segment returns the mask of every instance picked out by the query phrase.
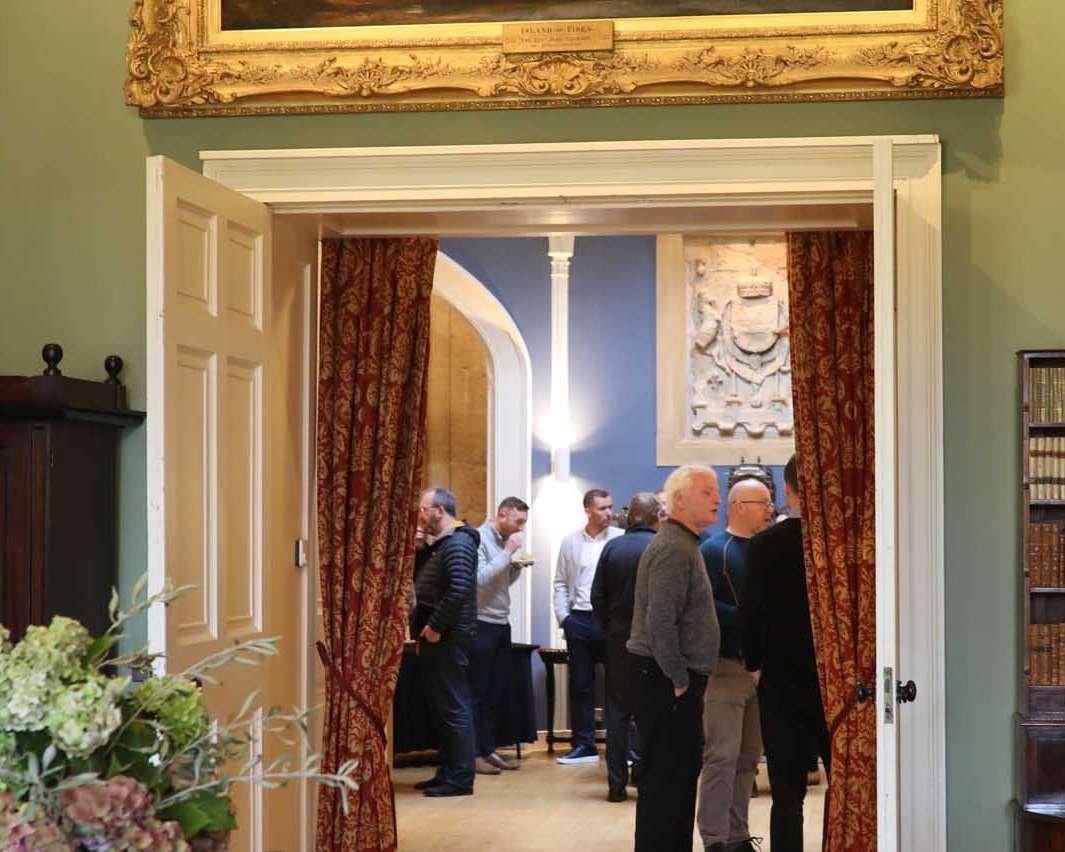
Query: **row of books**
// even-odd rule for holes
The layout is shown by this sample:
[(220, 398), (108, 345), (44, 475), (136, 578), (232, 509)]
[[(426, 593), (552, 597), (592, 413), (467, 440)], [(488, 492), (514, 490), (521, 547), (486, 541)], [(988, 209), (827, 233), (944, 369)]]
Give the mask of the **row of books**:
[(1028, 545), (1028, 565), (1030, 585), (1036, 587), (1052, 587), (1065, 588), (1065, 533), (1061, 523), (1034, 522), (1030, 525)]
[(1054, 500), (1065, 499), (1065, 436), (1040, 436), (1029, 438), (1029, 471), (1030, 497), (1034, 500)]
[(1065, 686), (1065, 624), (1031, 624), (1029, 628), (1029, 683), (1033, 685)]
[(1030, 406), (1030, 417), (1033, 422), (1065, 422), (1065, 368), (1057, 367), (1032, 367), (1029, 372)]

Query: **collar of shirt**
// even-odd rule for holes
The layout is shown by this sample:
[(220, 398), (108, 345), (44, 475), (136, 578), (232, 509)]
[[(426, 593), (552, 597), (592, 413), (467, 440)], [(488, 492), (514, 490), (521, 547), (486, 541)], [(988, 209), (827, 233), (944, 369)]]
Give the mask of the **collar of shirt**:
[(583, 537), (583, 540), (587, 542), (598, 542), (607, 540), (610, 529), (609, 525), (608, 527), (604, 528), (601, 533), (594, 537), (589, 535), (586, 528), (582, 528), (581, 532)]

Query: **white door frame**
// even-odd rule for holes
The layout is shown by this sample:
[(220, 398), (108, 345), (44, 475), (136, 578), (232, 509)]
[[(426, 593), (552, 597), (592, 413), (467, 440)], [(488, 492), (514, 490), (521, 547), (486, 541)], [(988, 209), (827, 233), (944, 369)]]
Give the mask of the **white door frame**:
[(526, 233), (564, 232), (569, 221), (581, 221), (573, 230), (597, 232), (588, 222), (599, 211), (628, 211), (637, 224), (644, 208), (763, 207), (786, 204), (870, 203), (875, 183), (873, 153), (876, 142), (889, 138), (896, 204), (897, 478), (896, 552), (898, 560), (899, 678), (918, 681), (918, 702), (903, 709), (899, 733), (899, 794), (900, 850), (939, 852), (946, 849), (942, 392), (941, 251), (941, 161), (938, 137), (927, 136), (658, 141), (201, 152), (205, 175), (271, 206), (277, 213), (357, 214), (400, 215), (403, 232), (447, 233), (447, 214), (483, 213), (482, 235), (513, 233), (514, 214), (527, 214)]
[[(531, 504), (532, 407), (531, 362), (524, 340), (515, 322), (505, 308), (486, 286), (445, 253), (439, 252), (435, 268), (433, 293), (443, 298), (472, 324), (488, 350), (491, 364), (489, 379), (489, 463), (486, 511), (491, 519), (500, 500), (507, 496), (518, 496)], [(532, 573), (524, 571), (512, 589), (511, 626), (515, 642), (530, 642)], [(529, 518), (530, 536), (535, 519)]]

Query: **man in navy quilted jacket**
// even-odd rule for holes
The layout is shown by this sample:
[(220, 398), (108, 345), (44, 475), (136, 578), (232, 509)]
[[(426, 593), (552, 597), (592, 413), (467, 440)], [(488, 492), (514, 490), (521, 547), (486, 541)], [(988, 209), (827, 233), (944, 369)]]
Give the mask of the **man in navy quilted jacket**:
[(421, 668), (427, 697), (440, 735), (441, 764), (435, 776), (416, 785), (427, 797), (469, 796), (473, 792), (475, 749), (471, 693), (468, 675), (469, 651), (476, 635), (476, 578), (479, 535), (476, 530), (455, 518), (457, 509), (454, 494), (442, 488), (428, 488), (420, 495), (418, 524), (432, 540), (426, 560), (416, 576), (414, 629), (418, 639)]

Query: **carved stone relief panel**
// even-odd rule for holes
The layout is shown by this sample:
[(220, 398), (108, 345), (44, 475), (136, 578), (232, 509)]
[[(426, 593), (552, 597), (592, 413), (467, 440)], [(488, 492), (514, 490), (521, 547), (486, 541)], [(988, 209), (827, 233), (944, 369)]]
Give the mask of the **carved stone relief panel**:
[(781, 235), (752, 238), (689, 236), (684, 240), (685, 295), (688, 308), (686, 350), (687, 371), (686, 384), (689, 438), (743, 444), (750, 460), (757, 456), (760, 442), (779, 444), (779, 439), (792, 439), (794, 422), (792, 409), (785, 238)]

